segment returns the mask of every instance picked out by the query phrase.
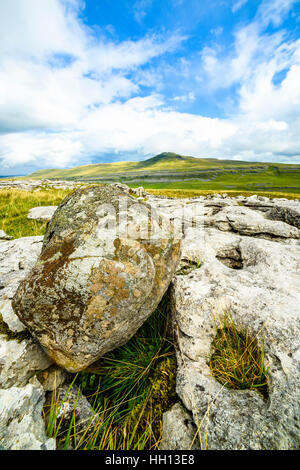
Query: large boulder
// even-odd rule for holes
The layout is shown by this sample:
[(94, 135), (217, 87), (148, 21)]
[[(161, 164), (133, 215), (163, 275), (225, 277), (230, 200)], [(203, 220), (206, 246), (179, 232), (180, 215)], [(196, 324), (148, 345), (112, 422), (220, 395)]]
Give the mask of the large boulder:
[(79, 190), (69, 196), (61, 203), (47, 227), (41, 254), (35, 266), (25, 280), (21, 282), (12, 303), (15, 312), (56, 363), (71, 372), (82, 370), (107, 352), (127, 342), (155, 309), (169, 285), (180, 259), (180, 240), (148, 204), (140, 203), (120, 189), (108, 186), (101, 187), (97, 186)]

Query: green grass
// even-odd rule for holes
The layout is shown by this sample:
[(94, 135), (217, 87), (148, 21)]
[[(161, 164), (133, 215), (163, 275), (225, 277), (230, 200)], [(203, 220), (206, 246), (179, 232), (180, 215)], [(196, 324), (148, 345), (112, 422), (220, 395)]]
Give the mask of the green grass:
[(193, 261), (186, 259), (182, 259), (178, 270), (176, 273), (176, 275), (186, 275), (190, 274), (193, 270), (198, 269), (202, 266), (203, 262), (200, 257), (199, 259), (198, 257), (197, 261)]
[(9, 235), (15, 238), (30, 236), (36, 236), (44, 234), (47, 222), (42, 222), (34, 220), (29, 220), (27, 217), (29, 211), (32, 207), (58, 205), (70, 192), (70, 190), (50, 189), (52, 190), (42, 190), (37, 192), (9, 189), (7, 190), (0, 190), (0, 229), (4, 230)]
[[(261, 193), (264, 192), (272, 195), (272, 193), (292, 193), (300, 197), (300, 170), (293, 173), (283, 171), (276, 173), (270, 168), (266, 171), (254, 174), (246, 173), (224, 174), (208, 181), (202, 181), (190, 179), (187, 180), (151, 183), (146, 181), (140, 182), (146, 190), (150, 189), (157, 190), (178, 190), (226, 192), (230, 191), (241, 192)], [(134, 186), (139, 185), (137, 182)]]
[(157, 449), (161, 438), (162, 416), (164, 411), (170, 408), (176, 401), (175, 387), (176, 365), (175, 354), (171, 340), (167, 336), (167, 318), (169, 306), (168, 296), (166, 294), (156, 311), (144, 324), (133, 338), (125, 345), (104, 356), (101, 360), (91, 366), (87, 370), (76, 375), (74, 381), (90, 402), (97, 414), (97, 418), (92, 422), (88, 423), (86, 431), (83, 435), (79, 433), (76, 424), (75, 414), (69, 425), (68, 430), (61, 433), (61, 418), (57, 418), (61, 405), (54, 398), (48, 411), (48, 435), (57, 438), (59, 447), (66, 447), (70, 442), (75, 449), (88, 450), (126, 450)]
[(209, 365), (213, 375), (219, 382), (228, 388), (244, 390), (248, 389), (257, 391), (266, 398), (268, 397), (267, 370), (264, 364), (264, 345), (260, 348), (256, 339), (251, 337), (247, 331), (239, 330), (230, 316), (225, 313), (224, 318), (223, 325), (216, 326), (216, 335), (212, 344), (213, 352), (209, 360)]

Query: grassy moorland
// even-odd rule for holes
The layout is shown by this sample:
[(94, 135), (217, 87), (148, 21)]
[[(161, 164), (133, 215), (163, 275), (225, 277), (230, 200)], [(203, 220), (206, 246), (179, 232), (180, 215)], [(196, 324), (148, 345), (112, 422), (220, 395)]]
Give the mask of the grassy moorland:
[(255, 193), (260, 192), (275, 192), (300, 194), (300, 170), (292, 172), (288, 172), (284, 170), (276, 171), (269, 167), (268, 169), (260, 173), (247, 173), (223, 174), (208, 181), (202, 181), (191, 179), (187, 180), (151, 183), (146, 181), (142, 183), (145, 189), (172, 190), (196, 190), (220, 192), (229, 191), (243, 191)]
[(234, 161), (226, 160), (197, 158), (168, 153), (164, 153), (157, 156), (141, 162), (123, 162), (82, 166), (64, 170), (40, 170), (28, 176), (33, 179), (50, 178), (74, 179), (87, 182), (95, 181), (100, 183), (123, 182), (133, 187), (142, 186), (148, 190), (173, 191), (176, 198), (176, 191), (189, 191), (204, 192), (208, 191), (226, 192), (230, 191), (252, 193), (280, 193), (291, 194), (291, 195), (300, 194), (300, 165)]
[(300, 194), (298, 193), (278, 191), (260, 191), (230, 190), (211, 190), (193, 189), (195, 190), (187, 189), (152, 189), (147, 188), (147, 192), (154, 195), (160, 195), (172, 198), (195, 198), (195, 197), (212, 195), (217, 193), (220, 194), (226, 194), (230, 197), (243, 196), (248, 197), (254, 194), (270, 198), (270, 199), (277, 198), (296, 199), (300, 199)]
[(30, 220), (27, 218), (29, 209), (39, 206), (45, 206), (58, 205), (70, 191), (57, 189), (34, 191), (26, 191), (11, 189), (6, 189), (4, 190), (0, 190), (0, 230), (4, 230), (9, 235), (15, 238), (43, 235), (45, 231), (46, 223), (35, 220)]

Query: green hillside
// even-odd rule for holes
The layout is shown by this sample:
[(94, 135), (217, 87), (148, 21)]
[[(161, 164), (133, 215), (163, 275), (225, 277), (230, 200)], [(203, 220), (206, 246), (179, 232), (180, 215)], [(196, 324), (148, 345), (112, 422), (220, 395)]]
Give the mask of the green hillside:
[(212, 158), (208, 159), (180, 155), (173, 153), (162, 153), (152, 158), (138, 162), (123, 162), (96, 164), (75, 167), (71, 169), (60, 170), (56, 169), (40, 170), (30, 175), (29, 178), (48, 179), (72, 179), (105, 183), (122, 182), (132, 186), (142, 185), (146, 188), (161, 189), (243, 190), (257, 191), (279, 191), (295, 193), (300, 193), (300, 165), (257, 162), (250, 162), (216, 159)]

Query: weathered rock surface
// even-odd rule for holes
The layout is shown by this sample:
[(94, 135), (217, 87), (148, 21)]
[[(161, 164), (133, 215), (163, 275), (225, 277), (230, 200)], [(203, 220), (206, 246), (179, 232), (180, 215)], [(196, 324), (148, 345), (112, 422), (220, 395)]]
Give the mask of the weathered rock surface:
[[(57, 404), (57, 419), (60, 424), (60, 434), (67, 433), (73, 419), (75, 415), (76, 433), (77, 444), (83, 434), (85, 439), (88, 439), (89, 434), (93, 432), (100, 420), (99, 414), (94, 410), (89, 402), (77, 386), (73, 384), (71, 388), (70, 385), (63, 385), (57, 388), (54, 393), (54, 399)], [(47, 401), (52, 399), (51, 394)]]
[(190, 414), (180, 403), (176, 403), (171, 409), (164, 414), (162, 437), (159, 449), (162, 450), (200, 450), (200, 447), (197, 433), (197, 429)]
[(0, 334), (0, 388), (5, 389), (9, 388), (13, 386), (21, 387), (27, 384), (30, 378), (37, 372), (48, 368), (52, 364), (52, 360), (49, 357), (35, 341), (30, 337), (20, 342), (13, 340), (9, 340), (4, 336)]
[(29, 383), (26, 387), (22, 388), (13, 387), (7, 390), (0, 390), (0, 445), (7, 450), (55, 450), (56, 446), (55, 440), (47, 437), (45, 431), (45, 425), (42, 416), (42, 409), (44, 401), (43, 390)]
[(28, 334), (21, 342), (10, 338), (10, 332), (19, 333), (27, 329), (18, 319), (11, 306), (11, 300), (20, 282), (28, 273), (35, 263), (41, 250), (42, 244), (42, 237), (28, 237), (2, 243), (0, 245), (0, 282), (1, 286), (0, 295), (0, 320), (5, 322), (7, 326), (8, 335), (0, 334), (0, 388), (8, 388), (14, 386), (20, 387), (26, 385), (28, 381), (37, 371), (45, 369), (51, 365), (52, 361), (35, 341)]
[(46, 179), (38, 180), (16, 180), (2, 179), (0, 182), (0, 189), (13, 189), (29, 191), (35, 191), (55, 189), (75, 189), (84, 186), (84, 184), (79, 182), (73, 181), (57, 180), (55, 181)]
[(45, 370), (37, 375), (37, 379), (41, 384), (45, 392), (57, 390), (61, 386), (67, 381), (70, 381), (70, 376), (73, 377), (72, 375), (68, 373), (63, 369), (54, 364)]
[[(248, 207), (235, 207), (236, 201), (218, 209), (214, 214), (208, 212), (216, 201), (204, 201), (206, 217), (198, 219), (203, 221), (202, 226), (187, 228), (182, 248), (182, 258), (191, 268), (185, 276), (179, 271), (171, 285), (172, 318), (175, 335), (178, 366), (177, 383), (177, 392), (185, 407), (192, 413), (195, 426), (199, 429), (198, 444), (201, 448), (216, 449), (298, 449), (300, 445), (299, 420), (300, 416), (299, 401), (300, 379), (299, 370), (300, 290), (300, 244), (296, 218), (287, 222), (281, 220), (271, 221), (269, 212), (257, 211), (258, 202), (252, 198)], [(268, 368), (268, 400), (264, 398), (255, 391), (229, 390), (213, 379), (208, 363), (215, 334), (214, 316), (221, 321), (225, 311), (229, 311), (239, 329), (248, 331), (265, 349), (265, 363)], [(174, 449), (174, 443), (182, 440), (183, 426), (180, 421), (165, 415), (163, 449)], [(157, 201), (155, 207), (163, 213), (174, 214), (171, 205), (178, 206), (174, 201)], [(300, 203), (285, 201), (286, 208), (292, 206), (294, 213), (300, 209)], [(259, 201), (272, 206), (272, 210), (276, 213), (277, 201)], [(254, 209), (249, 207), (254, 201), (256, 205)]]
[[(161, 222), (149, 204), (137, 204), (136, 199), (115, 187), (91, 187), (84, 190), (78, 190), (62, 202), (48, 225), (41, 254), (37, 263), (28, 276), (20, 285), (13, 300), (13, 307), (18, 316), (57, 364), (72, 372), (83, 369), (107, 352), (127, 342), (154, 310), (168, 287), (180, 259), (180, 240), (174, 240), (172, 232), (159, 226)], [(122, 235), (116, 234), (114, 214), (118, 217)], [(154, 235), (149, 240), (148, 235), (149, 228)], [(153, 216), (149, 227), (149, 218), (151, 211)]]
[(267, 219), (264, 215), (247, 207), (236, 207), (232, 206), (223, 209), (215, 215), (208, 218), (206, 223), (223, 231), (232, 231), (244, 235), (253, 235), (268, 239), (276, 238), (295, 239), (300, 239), (300, 233), (299, 229), (279, 220), (276, 221)]
[(28, 215), (28, 219), (33, 219), (43, 221), (47, 221), (51, 219), (55, 212), (57, 208), (57, 206), (41, 206), (39, 207), (35, 207), (30, 209)]
[(41, 251), (43, 237), (40, 236), (36, 237), (26, 237), (6, 242), (0, 243), (0, 313), (3, 319), (12, 331), (18, 332), (24, 330), (25, 326), (20, 321), (12, 309), (11, 305), (11, 301), (18, 287), (20, 282), (24, 279), (35, 264)]

